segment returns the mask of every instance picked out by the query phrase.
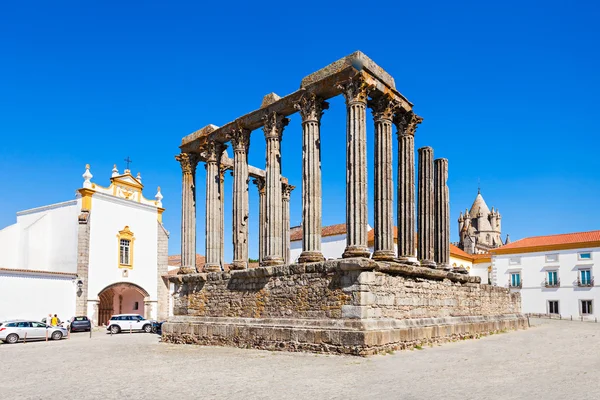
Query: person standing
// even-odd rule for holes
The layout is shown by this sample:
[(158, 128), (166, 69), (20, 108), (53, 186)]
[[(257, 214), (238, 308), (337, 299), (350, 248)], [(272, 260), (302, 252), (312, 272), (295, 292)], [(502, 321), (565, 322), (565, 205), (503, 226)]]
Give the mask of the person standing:
[(54, 314), (54, 315), (51, 319), (51, 323), (50, 325), (54, 326), (58, 326), (58, 319), (56, 314)]

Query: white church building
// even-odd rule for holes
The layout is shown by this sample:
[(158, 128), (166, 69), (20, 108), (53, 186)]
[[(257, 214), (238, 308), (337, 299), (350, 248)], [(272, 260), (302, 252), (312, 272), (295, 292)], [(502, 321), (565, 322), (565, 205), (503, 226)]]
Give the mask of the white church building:
[(159, 188), (153, 200), (144, 198), (140, 174), (135, 177), (126, 169), (121, 175), (115, 166), (108, 186), (104, 187), (92, 182), (93, 177), (88, 164), (83, 175), (84, 181), (73, 200), (18, 212), (15, 224), (0, 230), (0, 321), (13, 318), (39, 320), (51, 313), (65, 320), (77, 315), (87, 315), (96, 326), (106, 324), (112, 314), (125, 313), (136, 313), (152, 319), (163, 319), (168, 316), (169, 286), (163, 278), (168, 269), (168, 233), (162, 223), (162, 195)]

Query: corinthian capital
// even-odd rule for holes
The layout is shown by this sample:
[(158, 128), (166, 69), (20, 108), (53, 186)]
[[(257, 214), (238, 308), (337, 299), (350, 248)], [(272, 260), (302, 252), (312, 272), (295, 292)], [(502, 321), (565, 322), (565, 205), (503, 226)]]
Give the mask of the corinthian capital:
[(350, 104), (358, 102), (361, 103), (366, 104), (368, 95), (371, 90), (372, 90), (372, 86), (367, 83), (365, 78), (361, 73), (351, 80), (337, 85), (338, 89), (340, 89), (346, 100), (346, 104)]
[(396, 124), (398, 133), (400, 135), (409, 135), (414, 136), (418, 125), (423, 121), (423, 118), (417, 115), (412, 112), (408, 112), (401, 109), (395, 112), (394, 119), (394, 123)]
[(289, 201), (290, 199), (291, 192), (295, 189), (295, 186), (286, 183), (282, 183), (282, 196), (283, 200)]
[(289, 119), (282, 115), (273, 112), (268, 114), (263, 117), (264, 124), (263, 129), (266, 139), (276, 138), (280, 141), (283, 132), (283, 128), (288, 125)]
[(235, 128), (231, 134), (231, 140), (233, 147), (234, 151), (240, 151), (247, 152), (250, 144), (250, 136), (251, 130), (239, 126)]
[(181, 153), (174, 158), (180, 163), (183, 174), (194, 174), (195, 172), (198, 161), (198, 156), (194, 153)]
[(312, 121), (319, 122), (323, 114), (324, 110), (329, 108), (329, 103), (324, 101), (313, 93), (307, 92), (301, 97), (299, 101), (294, 104), (295, 109), (299, 111), (302, 117), (303, 122)]
[(414, 135), (419, 124), (423, 122), (423, 118), (413, 113), (410, 114), (410, 119), (407, 126), (406, 133), (410, 135)]
[(391, 121), (394, 115), (394, 112), (397, 106), (397, 104), (390, 96), (386, 95), (381, 95), (368, 102), (369, 107), (371, 107), (372, 113), (375, 121), (382, 120), (386, 120)]
[(209, 141), (202, 146), (201, 150), (206, 158), (206, 162), (216, 162), (220, 161), (221, 156), (226, 147), (227, 146), (219, 142), (213, 141)]
[(264, 195), (266, 192), (266, 187), (265, 183), (266, 183), (264, 178), (258, 177), (254, 179), (253, 178), (253, 183), (256, 185), (259, 192), (259, 194)]

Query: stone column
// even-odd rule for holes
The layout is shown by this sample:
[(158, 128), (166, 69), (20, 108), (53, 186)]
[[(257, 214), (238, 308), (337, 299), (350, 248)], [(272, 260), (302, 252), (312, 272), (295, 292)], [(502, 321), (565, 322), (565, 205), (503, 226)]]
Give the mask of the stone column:
[(322, 218), (322, 193), (320, 139), (320, 121), (324, 110), (328, 108), (328, 103), (319, 98), (313, 93), (306, 93), (294, 107), (299, 110), (302, 117), (303, 134), (302, 195), (302, 244), (303, 250), (298, 260), (299, 263), (316, 262), (325, 260), (321, 250)]
[(205, 163), (206, 171), (206, 186), (205, 239), (205, 261), (204, 270), (208, 272), (221, 271), (221, 256), (222, 252), (221, 247), (222, 213), (220, 190), (220, 159), (224, 149), (224, 145), (217, 142), (209, 142), (203, 149), (206, 159)]
[(286, 265), (290, 263), (290, 197), (291, 193), (295, 187), (286, 183), (282, 183), (282, 214), (283, 232), (282, 245), (283, 243), (282, 251), (284, 262)]
[(266, 193), (265, 197), (266, 203), (266, 242), (265, 246), (266, 252), (263, 259), (262, 266), (282, 265), (284, 261), (282, 251), (283, 246), (282, 241), (283, 232), (282, 217), (281, 162), (280, 145), (283, 129), (290, 121), (282, 115), (281, 116), (274, 112), (265, 116), (263, 129), (265, 134), (266, 142), (266, 167), (265, 171)]
[(339, 85), (346, 100), (347, 112), (347, 161), (346, 196), (346, 233), (347, 245), (342, 257), (346, 258), (355, 257), (370, 257), (367, 240), (368, 209), (367, 198), (366, 129), (366, 105), (369, 88), (363, 76), (360, 75), (349, 82)]
[(423, 147), (418, 150), (419, 154), (418, 189), (418, 258), (423, 266), (435, 268), (434, 255), (434, 202), (433, 179), (433, 149), (430, 147)]
[(259, 194), (259, 236), (258, 234), (259, 242), (259, 263), (262, 263), (265, 253), (265, 245), (266, 241), (265, 239), (266, 225), (266, 204), (265, 197), (266, 193), (265, 186), (265, 180), (262, 178), (256, 178), (252, 181), (256, 184)]
[(225, 203), (224, 205), (225, 197), (224, 187), (225, 175), (228, 167), (222, 167), (221, 165), (220, 169), (219, 192), (220, 197), (221, 201), (221, 221), (220, 234), (221, 232), (220, 241), (220, 246), (221, 250), (220, 263), (222, 269), (225, 263), (224, 244), (224, 225), (225, 221), (224, 217)]
[(181, 153), (175, 157), (180, 163), (182, 170), (182, 209), (181, 232), (181, 267), (180, 271), (183, 273), (197, 273), (196, 266), (196, 208), (195, 175), (198, 158), (196, 154), (190, 153)]
[(398, 142), (397, 197), (398, 261), (402, 263), (415, 265), (419, 264), (416, 254), (415, 237), (416, 227), (415, 204), (415, 180), (414, 135), (418, 124), (422, 123), (422, 118), (417, 116), (413, 113), (408, 113), (401, 111), (395, 114), (394, 122), (397, 128)]
[(239, 127), (232, 134), (231, 140), (234, 152), (234, 166), (233, 171), (234, 175), (233, 198), (233, 256), (232, 269), (246, 269), (248, 265), (248, 223), (249, 203), (248, 188), (249, 178), (247, 157), (250, 139), (250, 130)]
[(450, 270), (450, 250), (449, 246), (450, 242), (449, 233), (450, 229), (449, 202), (449, 190), (447, 185), (448, 173), (448, 160), (444, 158), (434, 160), (434, 172), (435, 176), (434, 181), (435, 203), (435, 237), (434, 241), (435, 247), (435, 261), (438, 268)]
[(395, 256), (393, 232), (394, 228), (393, 205), (392, 130), (392, 122), (394, 103), (388, 96), (381, 95), (369, 103), (373, 113), (375, 134), (374, 199), (374, 250), (372, 258), (376, 260), (393, 260)]

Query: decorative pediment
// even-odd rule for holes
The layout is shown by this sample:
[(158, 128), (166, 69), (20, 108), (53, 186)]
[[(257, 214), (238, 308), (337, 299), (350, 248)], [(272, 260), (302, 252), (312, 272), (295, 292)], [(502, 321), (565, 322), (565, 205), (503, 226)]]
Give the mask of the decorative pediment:
[(111, 177), (111, 182), (114, 184), (119, 184), (127, 186), (131, 186), (133, 188), (141, 191), (143, 188), (143, 186), (141, 182), (130, 174), (127, 170), (126, 173), (122, 175)]

